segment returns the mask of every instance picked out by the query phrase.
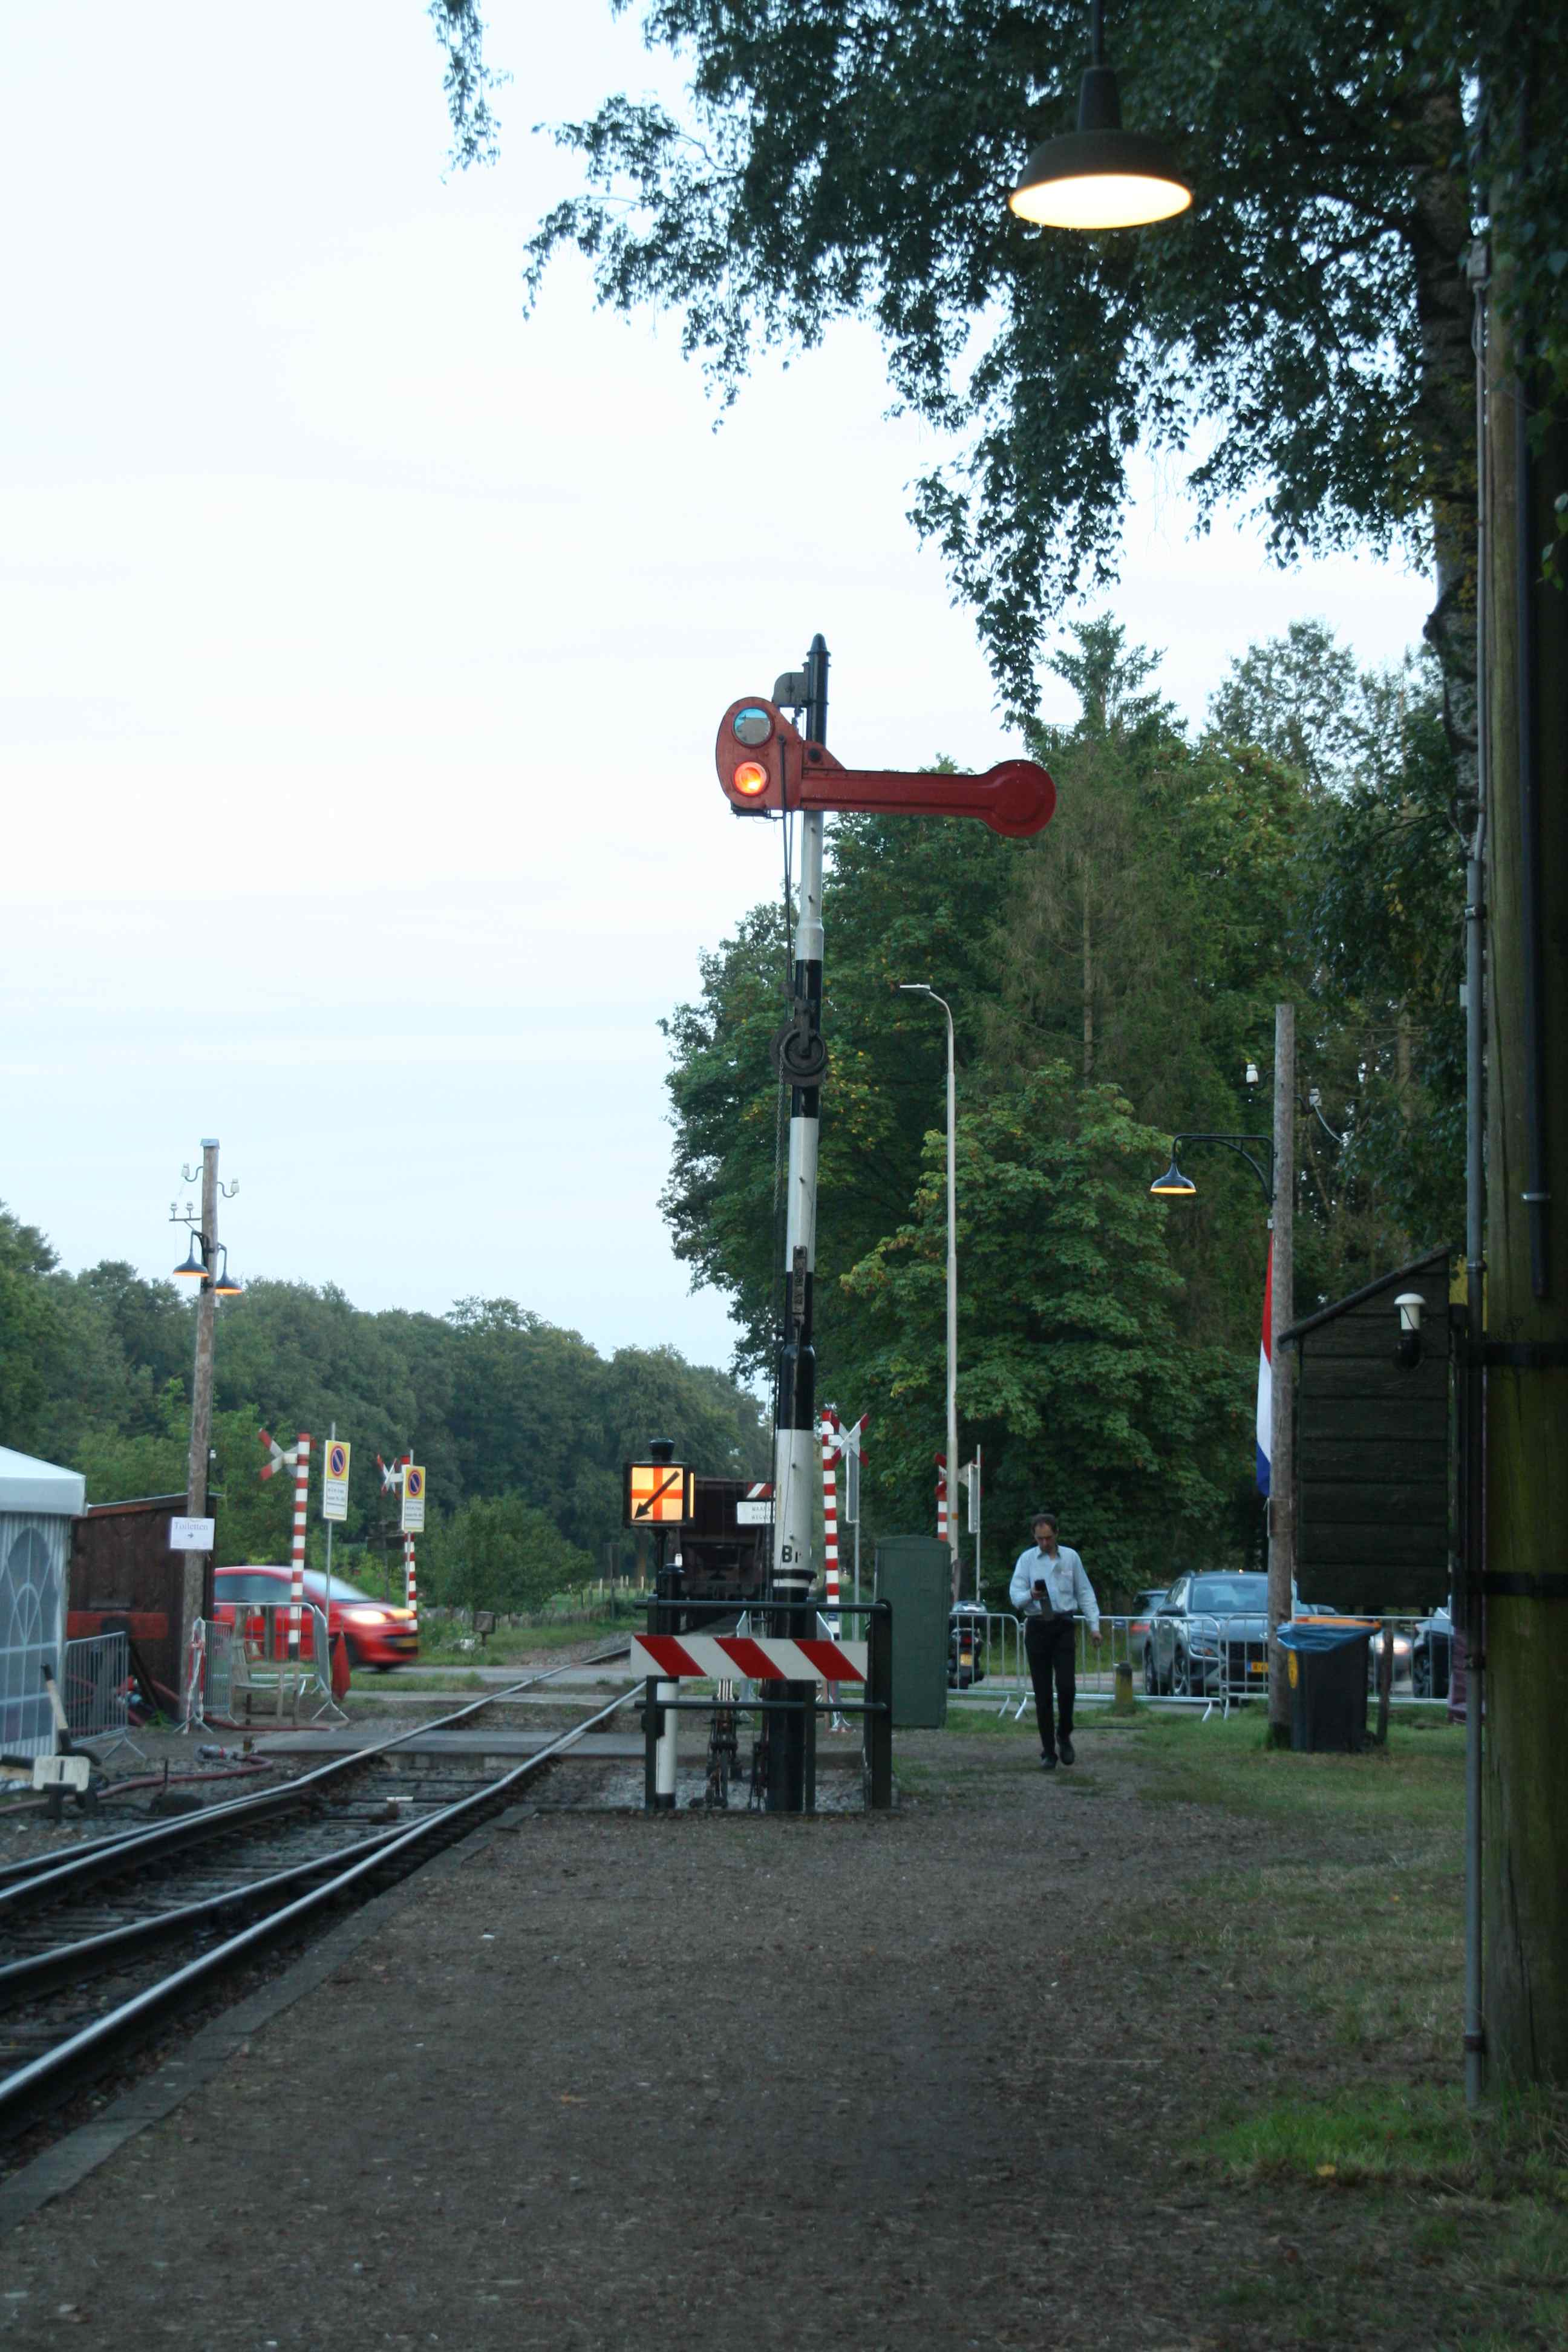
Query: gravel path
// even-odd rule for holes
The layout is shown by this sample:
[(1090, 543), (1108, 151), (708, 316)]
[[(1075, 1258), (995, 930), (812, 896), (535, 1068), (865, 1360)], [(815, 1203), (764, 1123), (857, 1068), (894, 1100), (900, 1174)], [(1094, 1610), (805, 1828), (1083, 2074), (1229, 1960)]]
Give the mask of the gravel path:
[[(1089, 1726), (1075, 1771), (1041, 1776), (1026, 1740), (902, 1736), (899, 1813), (802, 1822), (684, 1812), (667, 1819), (545, 1809), (509, 1819), (392, 1895), (318, 1991), (264, 2028), (175, 2111), (9, 2235), (0, 2338), (18, 2345), (272, 2347), (1215, 2347), (1388, 2342), (1363, 2311), (1381, 2252), (1350, 2200), (1221, 2188), (1186, 2153), (1214, 2099), (1260, 2074), (1247, 1987), (1194, 1954), (1187, 1934), (1226, 1872), (1290, 1857), (1288, 1829), (1181, 1803), (1142, 1801), (1137, 1736)], [(1403, 2347), (1449, 2342), (1437, 2290), (1416, 2276), (1402, 2288)], [(1314, 2318), (1275, 2293), (1306, 2246), (1323, 2287)], [(1300, 2058), (1318, 2028), (1275, 2017), (1282, 2044)]]

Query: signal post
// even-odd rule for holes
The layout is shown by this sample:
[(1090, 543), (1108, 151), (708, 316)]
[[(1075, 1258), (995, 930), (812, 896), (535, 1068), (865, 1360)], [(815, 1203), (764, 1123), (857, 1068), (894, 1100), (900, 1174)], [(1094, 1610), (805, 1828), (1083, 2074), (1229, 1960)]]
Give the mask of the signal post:
[[(804, 674), (776, 686), (805, 716), (805, 732), (798, 732), (776, 700), (743, 697), (728, 709), (719, 728), (715, 763), (725, 795), (737, 815), (801, 814), (800, 908), (794, 945), (792, 1014), (772, 1041), (774, 1069), (791, 1090), (785, 1235), (775, 1397), (774, 1518), (772, 1596), (780, 1602), (803, 1603), (814, 1584), (812, 1513), (816, 1450), (816, 1365), (813, 1328), (820, 1090), (828, 1061), (821, 1030), (824, 940), (822, 902), (824, 816), (829, 811), (977, 817), (1005, 836), (1023, 839), (1041, 831), (1055, 812), (1056, 790), (1048, 772), (1033, 761), (1009, 759), (979, 776), (846, 769), (826, 748), (829, 652), (820, 633), (814, 637)], [(784, 1696), (798, 1704), (773, 1716), (768, 1727), (767, 1807), (771, 1811), (801, 1811), (805, 1798), (805, 1705), (815, 1705), (816, 1685), (790, 1683)], [(797, 1633), (801, 1619), (780, 1612), (771, 1630), (781, 1636)]]

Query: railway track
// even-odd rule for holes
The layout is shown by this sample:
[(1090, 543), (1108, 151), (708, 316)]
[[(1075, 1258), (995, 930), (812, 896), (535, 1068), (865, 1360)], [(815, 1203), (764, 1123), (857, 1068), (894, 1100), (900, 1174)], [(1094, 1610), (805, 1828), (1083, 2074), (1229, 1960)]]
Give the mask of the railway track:
[[(277, 1787), (258, 1790), (164, 1822), (118, 1831), (56, 1858), (0, 1866), (0, 2141), (12, 2137), (77, 2093), (210, 1992), (221, 1977), (251, 1964), (270, 1941), (306, 1933), (340, 1906), (370, 1899), (514, 1801), (520, 1786), (636, 1698), (635, 1688), (600, 1707), (529, 1759), (479, 1781), (377, 1771), (378, 1762), (431, 1730), (452, 1730), (571, 1669), (563, 1667), (528, 1677)], [(627, 1654), (623, 1645), (576, 1664), (605, 1664)]]

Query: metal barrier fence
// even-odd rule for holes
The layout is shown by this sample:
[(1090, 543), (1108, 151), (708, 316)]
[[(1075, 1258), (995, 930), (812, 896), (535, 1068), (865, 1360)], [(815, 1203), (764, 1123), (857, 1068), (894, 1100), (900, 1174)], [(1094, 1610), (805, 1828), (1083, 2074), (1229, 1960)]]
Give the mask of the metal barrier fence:
[[(1108, 1705), (1113, 1697), (1117, 1665), (1130, 1665), (1135, 1692), (1166, 1705), (1224, 1714), (1245, 1700), (1268, 1696), (1268, 1668), (1263, 1621), (1256, 1612), (1239, 1615), (1205, 1615), (1179, 1621), (1183, 1633), (1156, 1633), (1152, 1619), (1101, 1616), (1101, 1643), (1096, 1648), (1084, 1619), (1075, 1618), (1075, 1675), (1079, 1706)], [(1033, 1695), (1022, 1620), (1005, 1611), (986, 1613), (979, 1650), (981, 1668), (970, 1686), (976, 1696), (995, 1697), (998, 1715), (1013, 1706), (1017, 1718)], [(1392, 1703), (1396, 1706), (1428, 1703), (1437, 1682), (1447, 1683), (1447, 1652), (1430, 1658), (1446, 1633), (1424, 1647), (1418, 1637), (1424, 1620), (1404, 1617), (1379, 1620), (1369, 1645), (1369, 1692), (1374, 1691), (1384, 1626), (1389, 1627), (1394, 1646)]]
[(343, 1717), (331, 1688), (331, 1655), (323, 1611), (307, 1601), (301, 1618), (310, 1630), (310, 1654), (291, 1663), (279, 1654), (272, 1618), (281, 1619), (284, 1609), (268, 1606), (252, 1612), (265, 1617), (268, 1628), (253, 1659), (235, 1627), (203, 1619), (195, 1622), (188, 1655), (182, 1729), (205, 1726), (209, 1719), (234, 1725), (240, 1704), (250, 1720), (259, 1710), (279, 1719), (317, 1721), (329, 1713)]
[(67, 1641), (64, 1646), (60, 1687), (68, 1734), (76, 1745), (106, 1740), (105, 1755), (124, 1745), (142, 1755), (130, 1731), (130, 1707), (134, 1686), (131, 1674), (128, 1634), (123, 1631)]

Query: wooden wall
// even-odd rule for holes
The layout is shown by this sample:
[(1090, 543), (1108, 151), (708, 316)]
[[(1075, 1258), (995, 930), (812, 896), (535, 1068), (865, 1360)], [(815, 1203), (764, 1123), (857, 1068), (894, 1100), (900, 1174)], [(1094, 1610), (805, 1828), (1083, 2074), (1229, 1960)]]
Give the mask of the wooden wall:
[[(1331, 1311), (1300, 1336), (1297, 1397), (1298, 1589), (1302, 1600), (1353, 1612), (1426, 1612), (1447, 1599), (1450, 1577), (1449, 1474), (1451, 1337), (1448, 1310), (1447, 1255), (1380, 1285), (1371, 1295)], [(1409, 1370), (1395, 1361), (1397, 1295), (1418, 1290), (1424, 1297), (1421, 1361)]]

